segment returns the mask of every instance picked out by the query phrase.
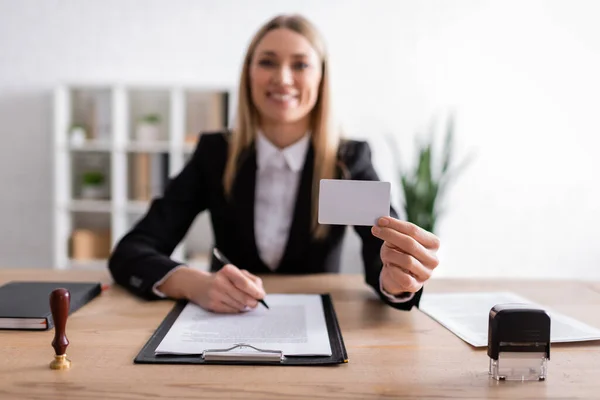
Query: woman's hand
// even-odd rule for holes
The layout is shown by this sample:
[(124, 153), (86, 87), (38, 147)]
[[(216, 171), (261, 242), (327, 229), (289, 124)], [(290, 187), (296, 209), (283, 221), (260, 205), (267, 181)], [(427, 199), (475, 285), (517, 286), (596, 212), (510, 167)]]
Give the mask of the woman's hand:
[(416, 292), (423, 287), (424, 282), (428, 280), (439, 263), (436, 253), (440, 245), (439, 239), (433, 234), (411, 223), (390, 217), (379, 218), (378, 225), (372, 228), (372, 234), (384, 241), (380, 254), (383, 265), (381, 280), (383, 288), (392, 295), (396, 295), (406, 292)]
[(183, 297), (207, 310), (219, 313), (239, 313), (257, 307), (257, 299), (263, 299), (265, 295), (261, 279), (245, 270), (241, 270), (231, 264), (227, 264), (216, 273), (210, 273), (189, 268), (182, 268), (174, 272), (158, 289), (167, 296), (178, 298)]

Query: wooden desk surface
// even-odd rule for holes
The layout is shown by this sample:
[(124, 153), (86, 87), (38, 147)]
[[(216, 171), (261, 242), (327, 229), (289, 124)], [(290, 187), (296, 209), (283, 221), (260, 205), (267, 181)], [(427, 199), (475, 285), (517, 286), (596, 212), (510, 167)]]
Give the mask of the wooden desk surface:
[[(47, 367), (53, 356), (52, 341), (54, 332), (0, 331), (0, 399), (152, 399), (156, 398), (233, 399), (494, 399), (600, 399), (600, 343), (553, 345), (547, 382), (494, 382), (487, 376), (488, 360), (485, 350), (472, 348), (418, 310), (407, 312), (397, 311), (379, 303), (365, 285), (361, 276), (331, 275), (314, 277), (276, 277), (264, 279), (267, 291), (317, 293), (328, 292), (332, 294), (349, 355), (349, 364), (325, 367), (306, 367), (186, 365), (134, 365), (132, 360), (174, 304), (170, 301), (146, 302), (134, 298), (119, 287), (113, 287), (70, 317), (66, 327), (70, 344), (67, 352), (74, 365), (67, 371), (53, 371)], [(511, 290), (596, 326), (600, 326), (600, 283), (554, 282), (518, 282), (433, 280), (426, 286), (428, 291), (490, 290), (505, 289)], [(97, 280), (110, 283), (109, 274), (100, 272), (67, 271), (0, 270), (0, 284), (13, 280)]]

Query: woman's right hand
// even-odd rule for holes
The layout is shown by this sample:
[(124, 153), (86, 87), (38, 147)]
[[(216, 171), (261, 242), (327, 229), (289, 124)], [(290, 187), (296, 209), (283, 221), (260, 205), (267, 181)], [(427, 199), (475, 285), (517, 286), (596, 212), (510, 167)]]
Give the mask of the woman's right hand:
[(166, 295), (170, 297), (183, 297), (209, 311), (220, 313), (237, 313), (250, 310), (256, 307), (259, 299), (264, 299), (265, 293), (261, 279), (245, 270), (241, 270), (231, 264), (227, 264), (214, 274), (190, 268), (180, 268), (169, 277), (159, 289)]

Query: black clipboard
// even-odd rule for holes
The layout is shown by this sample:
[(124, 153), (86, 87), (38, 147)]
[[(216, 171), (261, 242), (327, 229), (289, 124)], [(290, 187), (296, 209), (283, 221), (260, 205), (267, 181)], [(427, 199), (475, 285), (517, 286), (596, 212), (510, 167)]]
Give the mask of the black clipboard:
[[(325, 319), (332, 352), (332, 356), (285, 356), (280, 351), (272, 350), (266, 350), (245, 344), (241, 344), (228, 348), (219, 348), (207, 350), (202, 354), (190, 355), (156, 355), (155, 350), (169, 330), (186, 305), (188, 301), (178, 301), (143, 347), (134, 360), (134, 364), (199, 364), (240, 365), (278, 365), (287, 366), (328, 365), (348, 363), (347, 353), (335, 311), (331, 298), (329, 294), (321, 294)], [(245, 347), (251, 351), (243, 355), (233, 355), (231, 351), (241, 347)]]

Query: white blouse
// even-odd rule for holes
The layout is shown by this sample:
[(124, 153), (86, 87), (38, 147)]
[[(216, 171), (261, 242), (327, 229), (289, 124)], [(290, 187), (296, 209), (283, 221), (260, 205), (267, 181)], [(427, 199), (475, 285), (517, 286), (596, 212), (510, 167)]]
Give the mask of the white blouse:
[(257, 162), (255, 202), (255, 238), (261, 260), (272, 270), (276, 270), (283, 255), (288, 238), (293, 217), (295, 201), (297, 194), (299, 182), (311, 137), (308, 134), (295, 143), (281, 150), (272, 144), (264, 135), (259, 132), (256, 139)]

